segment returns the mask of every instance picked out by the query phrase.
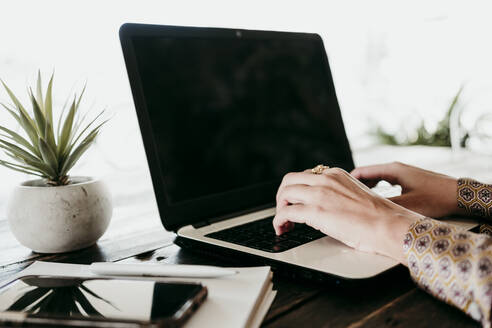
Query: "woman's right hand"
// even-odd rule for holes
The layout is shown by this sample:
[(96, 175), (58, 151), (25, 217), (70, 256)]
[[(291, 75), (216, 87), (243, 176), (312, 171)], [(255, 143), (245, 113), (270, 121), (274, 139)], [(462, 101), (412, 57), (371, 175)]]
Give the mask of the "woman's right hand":
[(393, 163), (359, 167), (350, 172), (354, 177), (370, 187), (375, 186), (379, 181), (384, 180), (392, 184), (396, 184), (401, 186), (402, 192), (401, 196), (390, 198), (390, 200), (402, 206), (425, 216), (437, 218), (455, 214), (466, 214), (457, 205), (457, 180), (452, 177), (440, 174), (397, 162)]

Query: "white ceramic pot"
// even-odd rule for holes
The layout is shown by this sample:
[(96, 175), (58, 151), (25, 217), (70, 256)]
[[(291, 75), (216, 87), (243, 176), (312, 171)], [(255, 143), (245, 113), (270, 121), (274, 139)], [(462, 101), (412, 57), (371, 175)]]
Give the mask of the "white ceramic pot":
[(42, 180), (34, 180), (28, 181), (16, 187), (11, 195), (7, 209), (7, 217), (11, 231), (20, 243), (36, 252), (43, 253), (58, 253), (72, 251), (87, 247), (95, 243), (105, 232), (109, 224), (112, 214), (112, 202), (110, 192), (102, 181), (86, 177), (71, 177), (72, 184), (64, 186), (58, 186), (54, 187), (46, 186)]

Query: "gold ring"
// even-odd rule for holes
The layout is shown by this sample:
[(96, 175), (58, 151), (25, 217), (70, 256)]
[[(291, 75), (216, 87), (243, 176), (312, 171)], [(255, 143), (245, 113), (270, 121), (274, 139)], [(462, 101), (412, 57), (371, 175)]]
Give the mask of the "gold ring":
[(329, 166), (324, 165), (320, 164), (315, 167), (311, 169), (311, 172), (314, 174), (322, 174), (324, 170), (329, 168)]

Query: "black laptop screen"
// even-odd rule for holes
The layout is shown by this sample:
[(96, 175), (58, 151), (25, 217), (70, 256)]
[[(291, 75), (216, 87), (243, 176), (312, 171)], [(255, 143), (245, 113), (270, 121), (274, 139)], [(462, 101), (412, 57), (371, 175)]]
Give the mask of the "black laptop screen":
[(161, 175), (168, 206), (221, 194), (238, 192), (238, 197), (246, 197), (248, 190), (259, 202), (272, 203), (281, 177), (291, 171), (300, 171), (321, 163), (350, 170), (354, 167), (339, 110), (331, 75), (322, 43), (319, 38), (249, 38), (245, 35), (236, 34), (229, 37), (208, 38), (194, 37), (157, 37), (137, 36), (132, 39), (137, 67)]

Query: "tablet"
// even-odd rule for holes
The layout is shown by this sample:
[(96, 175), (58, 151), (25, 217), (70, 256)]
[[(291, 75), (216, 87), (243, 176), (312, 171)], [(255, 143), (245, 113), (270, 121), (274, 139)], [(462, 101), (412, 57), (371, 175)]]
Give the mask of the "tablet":
[(140, 280), (106, 279), (89, 279), (67, 278), (40, 276), (29, 276), (18, 279), (0, 290), (0, 325), (16, 325), (20, 323), (32, 326), (45, 326), (49, 325), (63, 327), (180, 327), (206, 299), (208, 289), (200, 284), (171, 282), (159, 282)]

